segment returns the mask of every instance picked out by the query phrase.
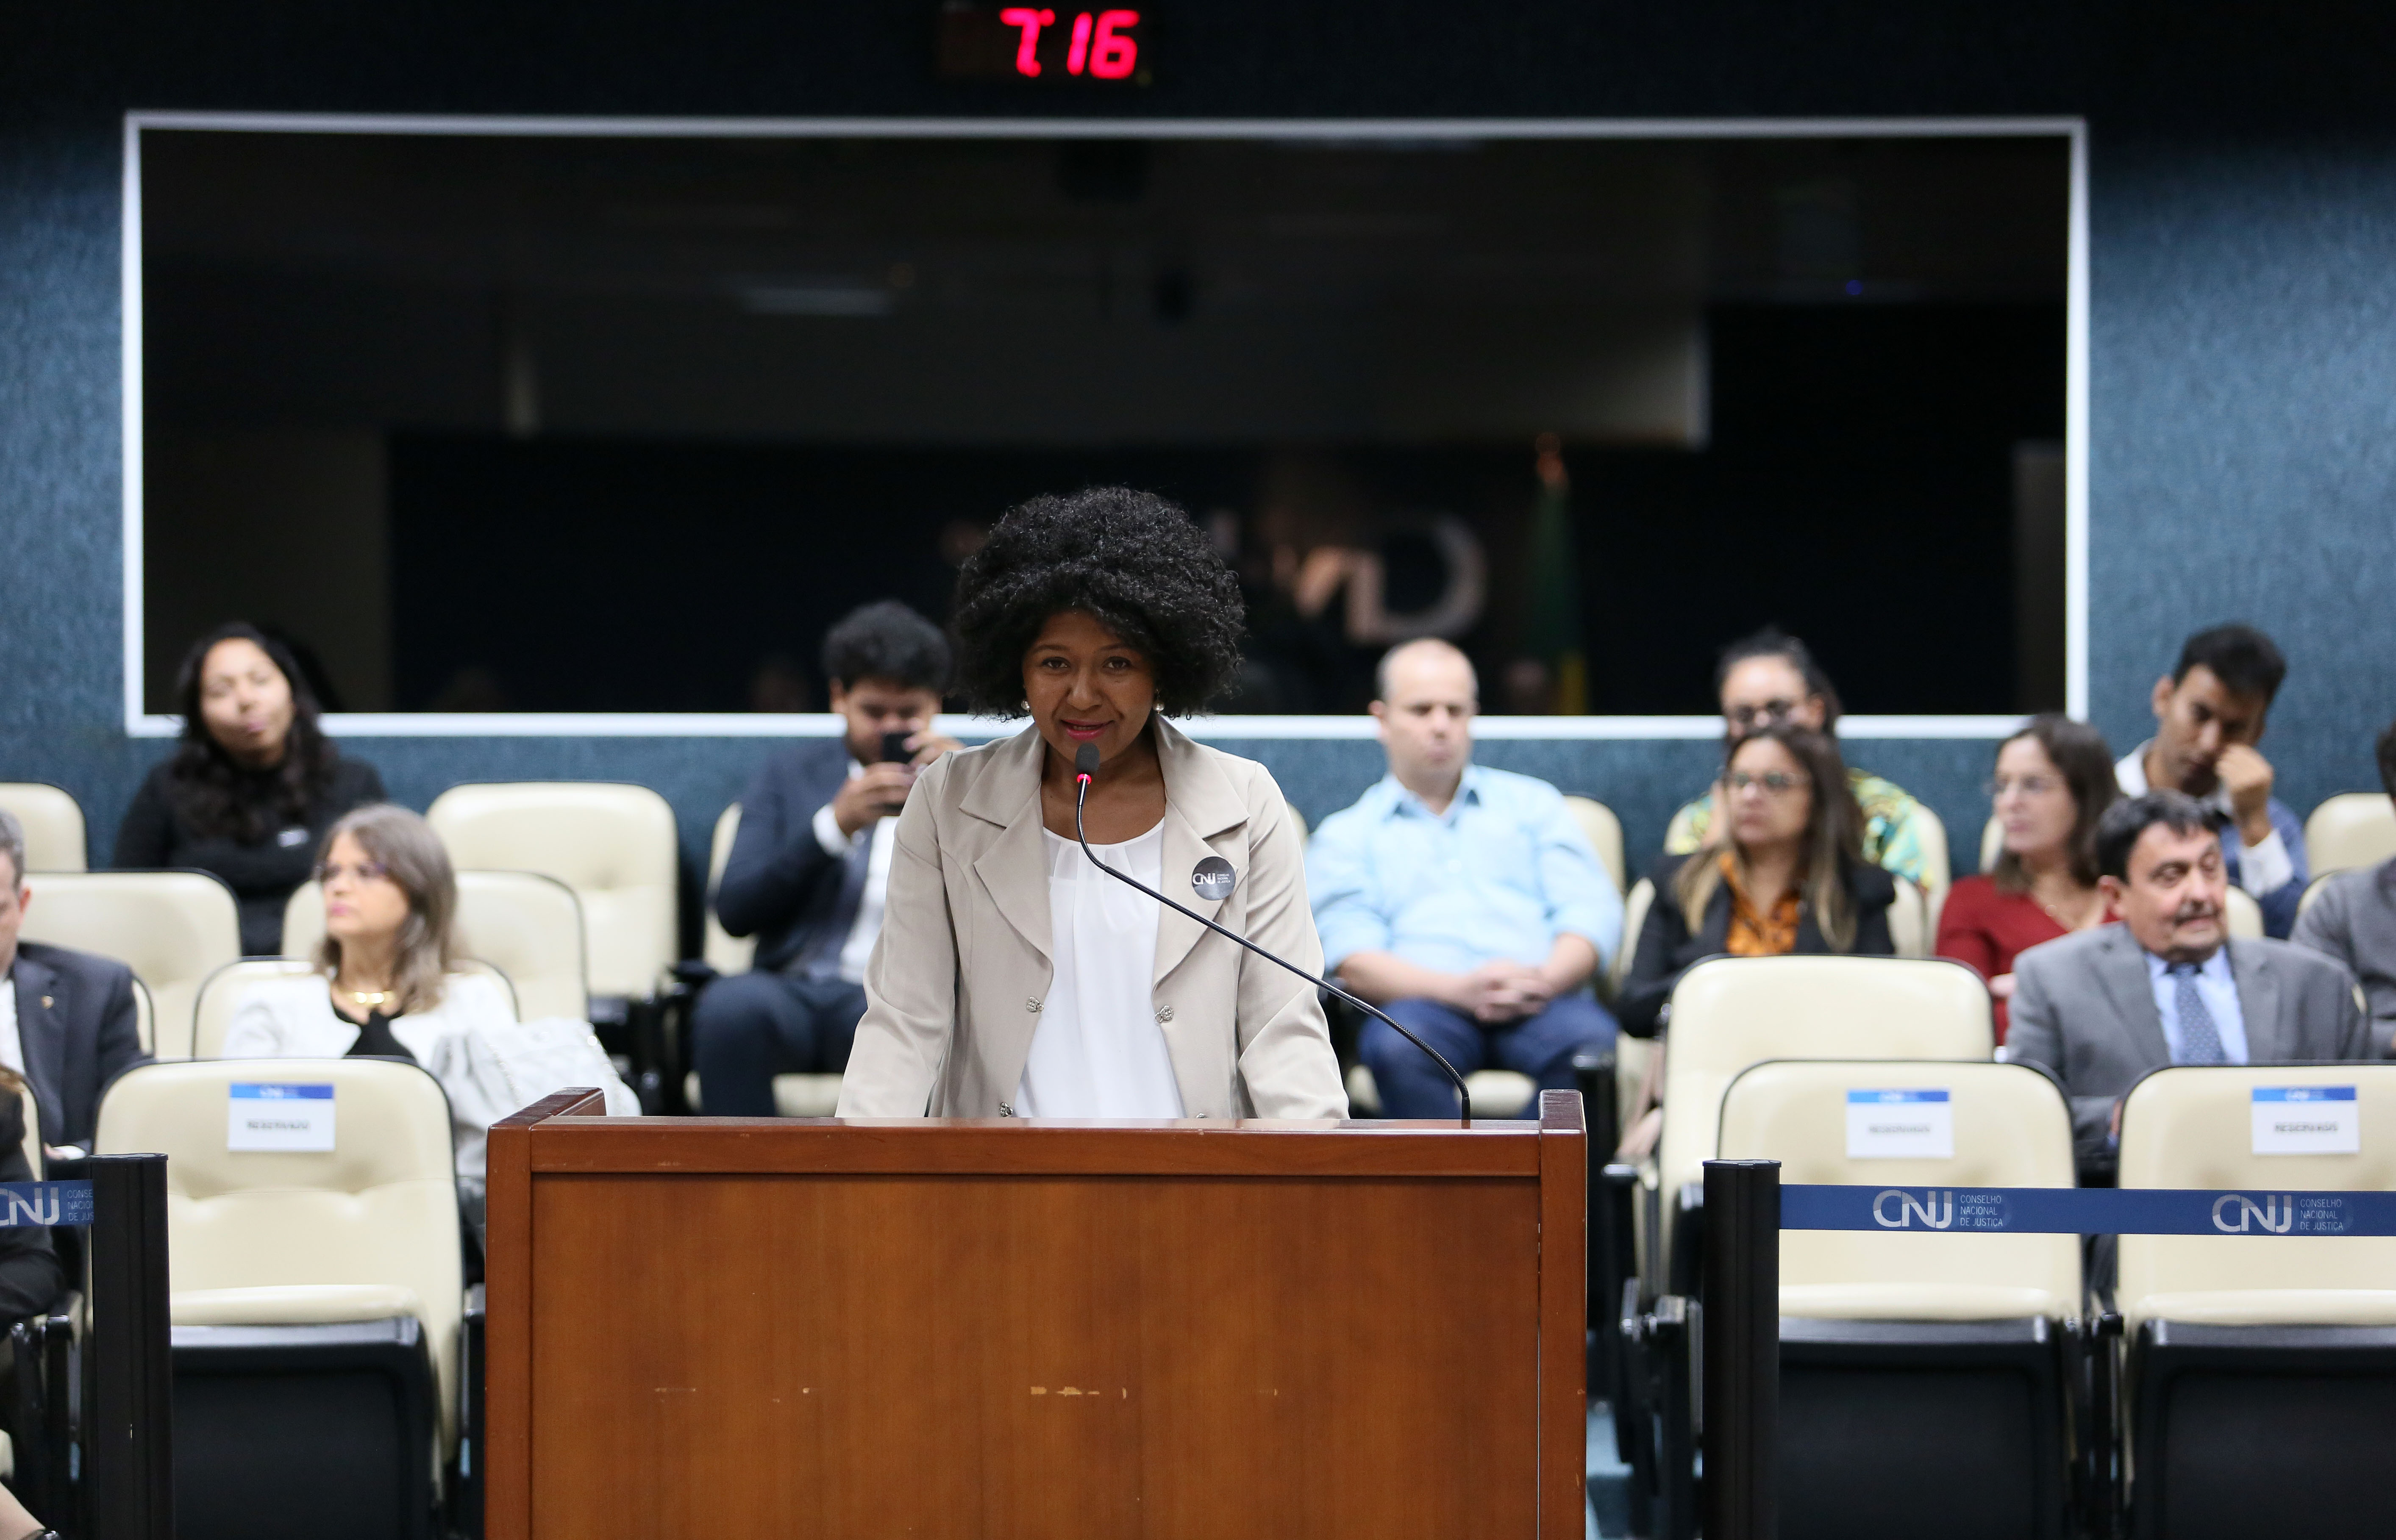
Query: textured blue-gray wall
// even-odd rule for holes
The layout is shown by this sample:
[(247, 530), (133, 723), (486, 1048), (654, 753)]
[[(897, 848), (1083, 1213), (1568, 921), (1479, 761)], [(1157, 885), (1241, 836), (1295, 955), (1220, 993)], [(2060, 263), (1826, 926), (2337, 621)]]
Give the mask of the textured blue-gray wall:
[[(2369, 737), (2396, 710), (2396, 638), (2381, 597), (2396, 586), (2389, 421), (2396, 406), (2396, 127), (2383, 67), (2396, 53), (2396, 22), (2368, 5), (2073, 5), (2040, 0), (1981, 11), (1859, 0), (1815, 5), (1529, 0), (1482, 20), (1425, 0), (1339, 5), (1219, 0), (1174, 11), (1170, 67), (1136, 110), (1158, 115), (1677, 115), (2077, 113), (2092, 122), (2092, 689), (2096, 722), (2124, 748), (2145, 731), (2144, 692), (2189, 629), (2225, 617), (2249, 618), (2281, 637), (2295, 668), (2267, 744), (2293, 805), (2371, 784)], [(926, 76), (930, 0), (864, 0), (836, 7), (743, 0), (700, 8), (607, 0), (572, 6), (55, 5), (0, 0), (0, 777), (55, 780), (83, 799), (101, 854), (140, 773), (165, 747), (122, 735), (118, 246), (121, 113), (133, 107), (379, 112), (923, 115), (1082, 111), (1075, 100), (941, 88)], [(394, 739), (355, 744), (418, 806), (455, 780), (563, 777), (643, 780), (673, 801), (694, 862), (714, 814), (772, 746), (757, 740)], [(1634, 861), (1651, 854), (1671, 805), (1707, 776), (1707, 744), (1492, 743), (1483, 757), (1609, 800), (1624, 816)], [(1981, 818), (1987, 745), (1914, 740), (1852, 744), (1851, 757), (1924, 795), (1966, 847)], [(1349, 801), (1378, 768), (1369, 743), (1253, 744), (1311, 817)], [(1888, 574), (1890, 645), (1920, 605), (1971, 597), (1909, 591), (1900, 564)]]

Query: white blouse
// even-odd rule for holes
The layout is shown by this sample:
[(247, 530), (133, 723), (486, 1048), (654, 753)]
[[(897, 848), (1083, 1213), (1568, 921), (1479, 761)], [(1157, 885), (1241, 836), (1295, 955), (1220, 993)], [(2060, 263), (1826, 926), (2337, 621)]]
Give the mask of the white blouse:
[[(1079, 843), (1044, 830), (1048, 856), (1053, 976), (1013, 1106), (1018, 1116), (1074, 1119), (1174, 1119), (1183, 1117), (1183, 1103), (1153, 1000), (1155, 954), (1161, 908), (1155, 900), (1092, 869)], [(1100, 860), (1153, 888), (1162, 888), (1162, 822), (1133, 841), (1090, 847)]]
[[(465, 1113), (451, 1079), (467, 1069), (466, 1039), (478, 1028), (513, 1024), (515, 1009), (501, 985), (486, 976), (452, 974), (445, 979), (442, 998), (435, 1005), (391, 1019), (392, 1033), (421, 1067), (442, 1082), (451, 1099), (454, 1144), (459, 1175), (479, 1177), (485, 1175), (486, 1125)], [(224, 1058), (345, 1056), (361, 1029), (334, 1012), (325, 976), (313, 974), (260, 980), (243, 991), (220, 1054)]]

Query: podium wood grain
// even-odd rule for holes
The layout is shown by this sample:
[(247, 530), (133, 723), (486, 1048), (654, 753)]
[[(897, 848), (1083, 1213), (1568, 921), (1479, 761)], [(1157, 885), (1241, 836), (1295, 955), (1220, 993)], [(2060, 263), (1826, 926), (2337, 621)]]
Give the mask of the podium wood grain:
[(499, 1540), (594, 1536), (1255, 1537), (1577, 1536), (1582, 1533), (1584, 1156), (1577, 1095), (1548, 1093), (1540, 1122), (1488, 1123), (1470, 1132), (1426, 1124), (901, 1122), (605, 1119), (595, 1099), (557, 1096), (495, 1128), (490, 1144), (487, 1528)]

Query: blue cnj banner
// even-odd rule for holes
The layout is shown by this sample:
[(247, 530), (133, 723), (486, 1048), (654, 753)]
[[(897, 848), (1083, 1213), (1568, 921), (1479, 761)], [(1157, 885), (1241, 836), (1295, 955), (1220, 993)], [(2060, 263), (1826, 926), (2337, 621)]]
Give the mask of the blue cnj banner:
[(0, 1183), (0, 1228), (33, 1226), (87, 1226), (93, 1222), (93, 1187), (89, 1181), (24, 1182)]
[(1921, 1233), (2030, 1233), (2396, 1237), (2396, 1191), (2232, 1191), (2192, 1189), (1908, 1188), (1793, 1184), (1781, 1188), (1782, 1228)]

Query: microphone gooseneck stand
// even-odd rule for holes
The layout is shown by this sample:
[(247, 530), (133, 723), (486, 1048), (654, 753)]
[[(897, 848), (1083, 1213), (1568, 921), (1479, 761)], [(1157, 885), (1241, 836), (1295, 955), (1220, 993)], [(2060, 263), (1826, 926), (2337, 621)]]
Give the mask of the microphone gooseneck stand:
[(1471, 1101), (1465, 1080), (1445, 1058), (1415, 1033), (1375, 1006), (1322, 977), (1315, 976), (1271, 953), (1252, 941), (1098, 860), (1087, 843), (1083, 822), (1084, 803), (1101, 758), (1096, 744), (1084, 743), (1076, 753), (1076, 839), (1093, 866), (1284, 969), (1321, 988), (1385, 1024), (1431, 1059), (1453, 1084), (1458, 1095), (1462, 1126), (1471, 1127)]

